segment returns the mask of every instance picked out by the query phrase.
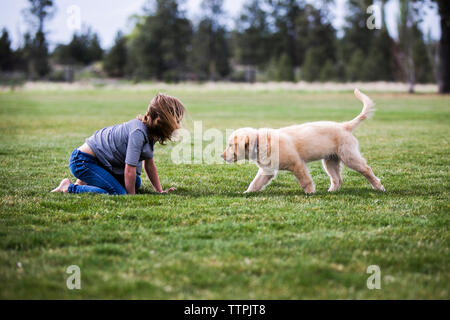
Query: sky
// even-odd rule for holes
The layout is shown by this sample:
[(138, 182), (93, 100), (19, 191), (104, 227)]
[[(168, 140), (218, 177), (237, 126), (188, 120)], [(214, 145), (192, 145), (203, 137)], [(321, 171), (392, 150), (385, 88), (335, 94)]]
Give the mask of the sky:
[[(51, 20), (47, 23), (46, 30), (50, 48), (54, 48), (57, 43), (68, 43), (74, 31), (79, 26), (90, 26), (94, 32), (98, 32), (103, 48), (108, 48), (113, 44), (115, 35), (118, 30), (129, 31), (133, 25), (129, 18), (131, 15), (143, 13), (142, 9), (149, 0), (55, 0), (57, 11)], [(25, 22), (22, 12), (28, 5), (28, 0), (0, 0), (0, 27), (8, 29), (14, 48), (19, 46), (24, 33), (29, 29), (29, 25)], [(439, 39), (440, 33), (439, 15), (436, 8), (424, 8), (425, 17), (421, 27), (426, 34), (430, 32), (432, 39)], [(224, 0), (224, 8), (227, 15), (226, 23), (229, 28), (234, 27), (234, 21), (246, 0)], [(393, 37), (397, 36), (395, 27), (398, 15), (398, 3), (394, 0), (390, 0), (386, 7), (386, 17), (388, 30)], [(344, 23), (346, 0), (335, 0), (335, 7), (332, 11), (334, 17), (332, 23), (339, 31)], [(195, 21), (200, 17), (200, 4), (202, 0), (184, 0), (182, 7), (189, 18)], [(315, 0), (307, 0), (314, 5)]]

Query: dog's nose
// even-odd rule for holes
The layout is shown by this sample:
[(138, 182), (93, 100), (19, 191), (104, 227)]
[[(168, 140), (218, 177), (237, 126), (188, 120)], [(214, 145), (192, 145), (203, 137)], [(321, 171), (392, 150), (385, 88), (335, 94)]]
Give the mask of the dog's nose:
[(225, 159), (225, 155), (223, 154), (221, 154), (221, 156), (224, 160)]

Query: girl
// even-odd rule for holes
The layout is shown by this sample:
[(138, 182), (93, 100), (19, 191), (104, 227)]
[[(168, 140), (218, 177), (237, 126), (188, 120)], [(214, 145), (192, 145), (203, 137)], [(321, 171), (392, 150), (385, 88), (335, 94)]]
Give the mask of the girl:
[(63, 179), (58, 187), (50, 192), (84, 193), (88, 192), (108, 194), (134, 194), (141, 185), (140, 174), (143, 160), (146, 173), (156, 192), (165, 193), (176, 189), (163, 190), (160, 184), (155, 164), (153, 160), (153, 149), (155, 141), (162, 144), (171, 139), (173, 132), (180, 127), (185, 110), (184, 106), (177, 98), (162, 94), (158, 94), (151, 102), (145, 115), (121, 124), (104, 128), (95, 132), (92, 136), (88, 138), (82, 146), (74, 150), (70, 158), (69, 167), (72, 173), (78, 179), (74, 185), (69, 179)]

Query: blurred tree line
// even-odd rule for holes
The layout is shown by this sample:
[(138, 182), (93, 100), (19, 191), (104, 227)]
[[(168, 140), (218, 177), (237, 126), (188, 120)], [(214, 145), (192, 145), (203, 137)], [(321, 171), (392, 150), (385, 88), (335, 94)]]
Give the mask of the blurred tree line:
[(12, 50), (8, 33), (4, 28), (0, 38), (0, 66), (2, 71), (21, 70), (33, 79), (49, 76), (52, 65), (69, 67), (90, 65), (101, 60), (103, 72), (110, 77), (133, 79), (137, 81), (148, 79), (167, 81), (198, 80), (265, 81), (408, 81), (412, 92), (415, 83), (425, 83), (437, 81), (442, 92), (449, 92), (449, 32), (450, 24), (449, 1), (436, 0), (441, 17), (442, 39), (438, 42), (423, 34), (419, 26), (422, 18), (420, 9), (431, 4), (433, 0), (388, 0), (399, 1), (400, 10), (397, 23), (398, 39), (393, 39), (388, 32), (384, 15), (385, 0), (376, 1), (381, 7), (381, 28), (368, 28), (367, 22), (370, 16), (366, 9), (373, 4), (373, 0), (347, 0), (345, 25), (340, 35), (332, 24), (334, 0), (315, 0), (314, 5), (304, 0), (246, 0), (233, 29), (226, 25), (226, 14), (223, 9), (223, 0), (202, 0), (199, 21), (190, 21), (181, 9), (179, 0), (153, 0), (142, 16), (135, 16), (135, 27), (129, 34), (117, 33), (113, 47), (105, 52), (101, 47), (98, 36), (88, 28), (74, 35), (69, 44), (60, 44), (49, 54), (43, 24), (53, 15), (53, 0), (29, 0), (30, 7), (25, 13), (33, 26), (34, 33), (27, 33), (21, 46), (16, 50)]

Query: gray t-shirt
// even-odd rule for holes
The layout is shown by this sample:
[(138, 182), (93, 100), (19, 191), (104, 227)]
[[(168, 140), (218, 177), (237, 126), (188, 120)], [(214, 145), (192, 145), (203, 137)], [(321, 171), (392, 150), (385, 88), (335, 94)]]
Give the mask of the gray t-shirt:
[(92, 136), (86, 139), (86, 142), (95, 154), (101, 164), (114, 173), (123, 175), (125, 166), (127, 164), (137, 167), (137, 174), (141, 175), (142, 160), (153, 158), (154, 139), (148, 139), (147, 129), (146, 125), (136, 118), (127, 122), (120, 124), (104, 128), (95, 132)]

